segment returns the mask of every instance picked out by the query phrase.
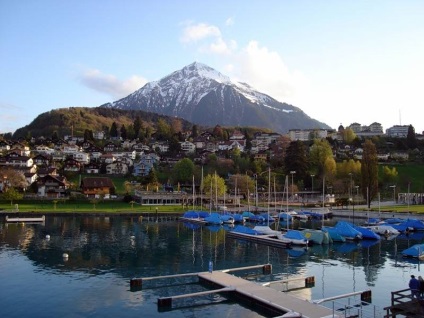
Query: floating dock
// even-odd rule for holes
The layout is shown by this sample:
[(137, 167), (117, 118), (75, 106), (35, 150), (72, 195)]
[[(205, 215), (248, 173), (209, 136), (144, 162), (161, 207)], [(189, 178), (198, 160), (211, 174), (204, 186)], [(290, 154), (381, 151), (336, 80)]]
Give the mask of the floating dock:
[[(158, 308), (167, 308), (172, 309), (172, 301), (183, 298), (189, 298), (216, 293), (217, 294), (225, 293), (238, 300), (247, 303), (251, 306), (259, 309), (266, 310), (277, 316), (295, 312), (301, 314), (303, 318), (332, 318), (340, 317), (330, 309), (321, 305), (310, 302), (287, 294), (251, 281), (229, 274), (229, 272), (258, 268), (262, 268), (264, 273), (270, 273), (272, 268), (270, 264), (261, 265), (217, 271), (184, 274), (142, 278), (135, 278), (130, 281), (131, 287), (137, 287), (142, 288), (143, 282), (157, 279), (188, 276), (197, 276), (200, 283), (215, 288), (210, 290), (196, 293), (163, 297), (158, 299)], [(313, 277), (304, 278), (306, 287), (314, 281)]]
[(32, 223), (45, 222), (45, 217), (44, 215), (40, 217), (15, 217), (9, 218), (11, 217), (6, 216), (6, 222), (15, 223)]
[(228, 231), (226, 234), (228, 237), (233, 238), (245, 240), (273, 247), (290, 248), (291, 244), (289, 243), (284, 242), (276, 237), (277, 236), (269, 235), (254, 235), (242, 233), (240, 233), (232, 231)]

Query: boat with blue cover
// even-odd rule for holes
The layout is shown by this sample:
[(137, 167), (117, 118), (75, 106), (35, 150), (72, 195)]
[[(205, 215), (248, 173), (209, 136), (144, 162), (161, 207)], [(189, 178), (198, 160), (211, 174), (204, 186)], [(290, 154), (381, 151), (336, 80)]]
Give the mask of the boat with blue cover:
[(298, 230), (289, 230), (286, 232), (277, 234), (277, 237), (285, 242), (295, 245), (298, 245), (307, 246), (309, 243), (308, 239), (304, 236), (302, 232)]
[(301, 231), (305, 237), (307, 239), (314, 244), (330, 244), (332, 240), (328, 232), (322, 231), (323, 230), (311, 229), (302, 229)]
[(340, 234), (340, 233), (336, 228), (332, 227), (322, 227), (322, 231), (323, 231), (328, 233), (330, 237), (333, 242), (345, 242), (346, 240), (346, 238)]
[(347, 239), (345, 240), (357, 240), (362, 239), (362, 234), (347, 222), (343, 221), (338, 221), (334, 227), (340, 234), (341, 235)]
[(401, 252), (402, 256), (406, 258), (416, 258), (420, 260), (424, 260), (424, 244), (416, 244), (406, 249)]
[(223, 224), (223, 222), (219, 213), (213, 212), (208, 215), (208, 216), (204, 218), (204, 222), (205, 220), (206, 224), (215, 225), (219, 225)]

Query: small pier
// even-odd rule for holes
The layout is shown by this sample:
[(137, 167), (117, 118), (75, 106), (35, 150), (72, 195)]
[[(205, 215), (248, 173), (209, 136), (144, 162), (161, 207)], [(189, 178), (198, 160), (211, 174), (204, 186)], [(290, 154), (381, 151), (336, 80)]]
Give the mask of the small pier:
[(391, 306), (383, 308), (386, 310), (386, 314), (383, 318), (407, 317), (409, 318), (420, 317), (424, 317), (424, 300), (412, 299), (410, 288), (392, 292), (391, 293)]
[(45, 217), (44, 215), (40, 217), (15, 217), (11, 218), (7, 216), (6, 217), (6, 222), (13, 223), (32, 223), (45, 222)]
[[(261, 265), (206, 272), (184, 274), (131, 279), (130, 283), (131, 287), (137, 287), (142, 288), (144, 281), (148, 281), (169, 278), (174, 278), (186, 276), (197, 276), (200, 283), (215, 289), (195, 293), (171, 296), (158, 299), (158, 308), (167, 308), (172, 309), (173, 300), (181, 299), (213, 294), (227, 294), (232, 298), (242, 302), (248, 303), (251, 307), (267, 311), (276, 316), (282, 315), (291, 312), (297, 312), (304, 318), (338, 317), (338, 314), (334, 315), (332, 310), (321, 305), (310, 302), (265, 286), (274, 282), (267, 283), (263, 285), (229, 274), (231, 272), (262, 268), (263, 274), (270, 274), (272, 268), (271, 264)], [(305, 281), (305, 287), (314, 282), (314, 277), (300, 278)]]
[(289, 243), (284, 242), (276, 237), (275, 237), (271, 235), (254, 235), (230, 231), (225, 234), (229, 237), (232, 238), (240, 239), (248, 241), (265, 245), (275, 247), (286, 248), (290, 248), (291, 244)]

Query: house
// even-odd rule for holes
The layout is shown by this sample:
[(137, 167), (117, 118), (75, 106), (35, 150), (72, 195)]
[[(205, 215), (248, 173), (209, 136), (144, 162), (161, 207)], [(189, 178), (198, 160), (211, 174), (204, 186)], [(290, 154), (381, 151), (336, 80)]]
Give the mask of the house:
[(94, 163), (89, 163), (89, 164), (84, 166), (84, 169), (87, 174), (99, 174), (100, 172), (100, 168), (101, 168), (100, 164), (96, 163), (92, 162)]
[(115, 186), (110, 178), (106, 177), (87, 177), (82, 179), (81, 184), (81, 189), (83, 194), (90, 198), (98, 198), (103, 195), (107, 197), (108, 196), (115, 193)]
[(42, 154), (38, 154), (32, 158), (35, 165), (39, 167), (45, 167), (49, 165), (50, 163), (50, 157)]
[(13, 152), (17, 153), (22, 156), (29, 156), (30, 154), (30, 150), (29, 146), (26, 145), (21, 142), (14, 142), (10, 147), (10, 151)]
[(78, 161), (83, 164), (88, 164), (90, 161), (90, 155), (88, 153), (84, 152), (75, 152), (77, 153), (73, 153), (73, 159), (74, 159)]
[(64, 165), (63, 167), (64, 171), (74, 172), (78, 172), (82, 168), (83, 164), (76, 160), (71, 158), (65, 160)]
[(0, 140), (0, 152), (6, 151), (6, 152), (10, 150), (10, 145), (7, 141), (3, 140)]
[(152, 153), (150, 154), (144, 154), (140, 156), (140, 160), (136, 163), (134, 165), (133, 175), (136, 176), (146, 176), (151, 172), (149, 171), (153, 168), (154, 164), (159, 163), (160, 159), (156, 154)]
[(0, 166), (9, 166), (15, 168), (30, 168), (34, 165), (33, 160), (33, 159), (27, 156), (24, 156), (17, 152), (12, 152), (2, 157), (0, 157)]
[(113, 142), (109, 142), (103, 147), (103, 151), (106, 152), (116, 152), (120, 150), (120, 147), (113, 143)]
[(180, 146), (182, 151), (187, 154), (194, 153), (196, 149), (196, 145), (193, 143), (186, 140), (187, 141), (181, 142), (180, 141)]
[(106, 168), (106, 174), (119, 175), (126, 175), (128, 172), (128, 166), (127, 164), (120, 161), (118, 161), (107, 165)]
[(41, 178), (47, 175), (57, 176), (58, 174), (57, 168), (52, 166), (50, 167), (41, 167), (37, 169), (37, 174), (38, 178)]
[(66, 197), (66, 192), (68, 188), (68, 183), (65, 177), (57, 176), (47, 175), (41, 178), (38, 178), (37, 183), (38, 190), (37, 195), (41, 197), (57, 198)]

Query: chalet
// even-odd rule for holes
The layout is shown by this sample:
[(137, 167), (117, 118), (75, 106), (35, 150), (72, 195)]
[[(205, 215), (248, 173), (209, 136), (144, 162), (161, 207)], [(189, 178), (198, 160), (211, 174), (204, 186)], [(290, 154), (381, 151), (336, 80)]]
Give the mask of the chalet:
[(86, 165), (85, 164), (84, 169), (87, 174), (99, 174), (100, 172), (101, 165), (99, 163), (95, 163), (93, 162)]
[(116, 144), (112, 142), (108, 142), (103, 148), (103, 151), (106, 152), (110, 153), (111, 152), (116, 152), (120, 150), (120, 147), (116, 145)]
[(64, 160), (64, 165), (63, 167), (64, 171), (75, 172), (76, 172), (80, 171), (83, 165), (83, 164), (76, 160), (71, 158)]
[(39, 167), (45, 167), (49, 165), (50, 163), (50, 157), (46, 155), (40, 154), (38, 154), (32, 158), (35, 165)]
[(33, 166), (34, 165), (33, 160), (33, 159), (27, 156), (24, 156), (16, 152), (12, 152), (2, 157), (0, 157), (0, 166), (7, 166), (15, 168), (29, 168)]
[(88, 164), (90, 161), (90, 155), (88, 153), (84, 152), (75, 152), (77, 153), (73, 153), (73, 159), (74, 159), (78, 161), (83, 164)]
[(133, 145), (132, 149), (138, 152), (141, 152), (150, 151), (150, 147), (149, 146), (142, 143), (138, 143), (134, 145)]
[(112, 163), (116, 161), (116, 157), (111, 153), (104, 153), (106, 154), (102, 154), (99, 159), (100, 159), (100, 162), (107, 164), (108, 164)]
[(55, 150), (54, 149), (44, 145), (39, 145), (35, 147), (35, 151), (39, 154), (46, 155), (51, 155), (53, 154)]
[(47, 175), (58, 176), (58, 172), (56, 167), (49, 166), (51, 167), (41, 167), (37, 169), (37, 176), (40, 178), (45, 177)]
[(110, 178), (106, 177), (87, 177), (82, 179), (81, 183), (81, 187), (82, 193), (88, 197), (97, 198), (103, 195), (107, 196), (115, 193), (115, 186)]
[(117, 175), (126, 175), (128, 172), (128, 165), (120, 161), (118, 161), (107, 165), (106, 168), (106, 174)]
[(196, 149), (196, 145), (193, 143), (189, 141), (183, 141), (185, 142), (180, 142), (180, 146), (182, 151), (185, 153), (189, 154), (190, 153), (194, 153)]
[(2, 152), (6, 151), (6, 152), (10, 150), (10, 145), (7, 141), (3, 140), (0, 140), (0, 151)]
[(57, 198), (66, 197), (66, 192), (68, 188), (68, 183), (65, 177), (47, 175), (41, 178), (38, 178), (37, 183), (38, 190), (37, 195), (41, 197)]
[(26, 145), (21, 142), (13, 142), (10, 147), (10, 151), (13, 152), (17, 153), (22, 156), (29, 156), (30, 154), (30, 150), (29, 146)]
[(154, 150), (159, 149), (159, 152), (164, 153), (168, 152), (169, 150), (169, 144), (166, 142), (156, 142), (151, 145), (152, 150), (153, 148)]

